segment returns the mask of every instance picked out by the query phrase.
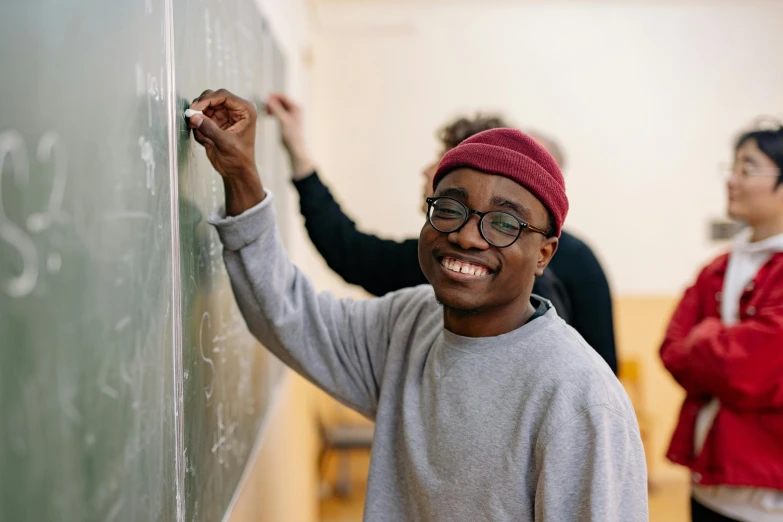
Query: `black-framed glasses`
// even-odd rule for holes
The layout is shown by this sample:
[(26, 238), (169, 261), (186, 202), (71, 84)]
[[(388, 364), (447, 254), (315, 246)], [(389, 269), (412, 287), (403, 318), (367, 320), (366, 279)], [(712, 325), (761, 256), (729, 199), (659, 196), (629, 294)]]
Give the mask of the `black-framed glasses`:
[(479, 216), (479, 230), (482, 237), (489, 244), (498, 248), (507, 247), (514, 243), (525, 228), (548, 237), (548, 233), (544, 230), (528, 223), (509, 213), (502, 211), (495, 211), (483, 212), (471, 209), (458, 200), (446, 196), (425, 198), (428, 205), (427, 219), (430, 224), (435, 230), (444, 233), (458, 232), (468, 221), (471, 215), (475, 214)]

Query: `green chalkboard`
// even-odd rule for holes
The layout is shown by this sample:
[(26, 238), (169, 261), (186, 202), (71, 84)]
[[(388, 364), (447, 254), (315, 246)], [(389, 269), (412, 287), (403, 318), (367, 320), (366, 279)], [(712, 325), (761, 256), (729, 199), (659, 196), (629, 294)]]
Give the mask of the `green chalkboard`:
[[(227, 514), (252, 450), (262, 431), (268, 404), (282, 367), (249, 335), (235, 305), (221, 259), (220, 244), (205, 218), (222, 199), (222, 185), (183, 125), (182, 108), (205, 88), (226, 87), (256, 99), (282, 84), (282, 56), (253, 0), (187, 1), (10, 0), (0, 3), (0, 240), (0, 521), (221, 521)], [(271, 187), (285, 184), (277, 129), (264, 122), (260, 127), (259, 165)]]
[[(185, 510), (187, 521), (218, 521), (231, 501), (263, 421), (272, 389), (281, 365), (259, 346), (248, 333), (234, 299), (222, 259), (220, 242), (214, 229), (206, 223), (206, 217), (223, 199), (223, 184), (210, 166), (202, 147), (189, 136), (184, 119), (178, 118), (181, 270), (182, 291), (184, 387), (186, 468), (185, 487), (188, 492)], [(244, 97), (260, 102), (275, 86), (273, 60), (276, 48), (267, 26), (251, 0), (198, 0), (187, 2), (174, 0), (175, 74), (181, 109), (206, 89), (226, 88)], [(285, 181), (278, 160), (281, 150), (278, 128), (268, 119), (260, 118), (257, 156), (262, 175)]]

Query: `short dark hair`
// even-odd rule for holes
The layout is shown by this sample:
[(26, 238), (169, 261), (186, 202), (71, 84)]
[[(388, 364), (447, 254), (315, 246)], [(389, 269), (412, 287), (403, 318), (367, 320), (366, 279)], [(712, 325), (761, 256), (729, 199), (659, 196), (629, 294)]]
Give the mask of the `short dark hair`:
[(456, 118), (439, 129), (436, 134), (439, 140), (442, 144), (445, 152), (454, 148), (467, 138), (484, 131), (496, 128), (509, 128), (508, 123), (499, 115), (485, 115), (481, 113), (477, 113), (473, 118), (463, 116)]
[(737, 140), (735, 146), (735, 151), (751, 140), (755, 142), (759, 149), (768, 157), (772, 160), (780, 171), (778, 179), (777, 186), (783, 185), (783, 125), (776, 121), (775, 126), (777, 128), (755, 130), (743, 133)]
[(548, 224), (546, 230), (547, 238), (556, 237), (555, 219), (553, 214), (548, 208), (547, 210), (548, 220)]

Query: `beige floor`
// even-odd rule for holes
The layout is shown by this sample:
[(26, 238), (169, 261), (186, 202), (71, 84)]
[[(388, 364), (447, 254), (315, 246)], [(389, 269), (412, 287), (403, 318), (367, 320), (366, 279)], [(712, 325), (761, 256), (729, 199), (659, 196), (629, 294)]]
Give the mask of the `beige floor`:
[[(321, 522), (361, 522), (362, 515), (365, 481), (369, 460), (369, 456), (356, 454), (351, 460), (352, 482), (352, 495), (346, 499), (331, 498), (321, 502)], [(682, 479), (671, 478), (664, 482), (657, 483), (650, 495), (650, 522), (688, 522), (689, 505), (688, 484)], [(333, 480), (334, 474), (334, 459), (331, 459), (327, 472), (327, 480)]]

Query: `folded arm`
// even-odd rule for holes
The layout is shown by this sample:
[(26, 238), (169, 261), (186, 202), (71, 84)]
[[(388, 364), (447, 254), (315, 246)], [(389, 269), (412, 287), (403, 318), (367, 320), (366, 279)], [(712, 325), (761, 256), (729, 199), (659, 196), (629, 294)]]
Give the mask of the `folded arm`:
[(688, 392), (716, 397), (727, 407), (743, 410), (760, 410), (783, 407), (783, 290), (779, 285), (773, 288), (755, 315), (744, 319), (735, 325), (727, 326), (717, 317), (705, 317), (703, 302), (706, 298), (699, 291), (700, 284), (697, 280), (697, 284), (687, 290), (671, 322), (661, 349), (661, 355), (664, 365)]

